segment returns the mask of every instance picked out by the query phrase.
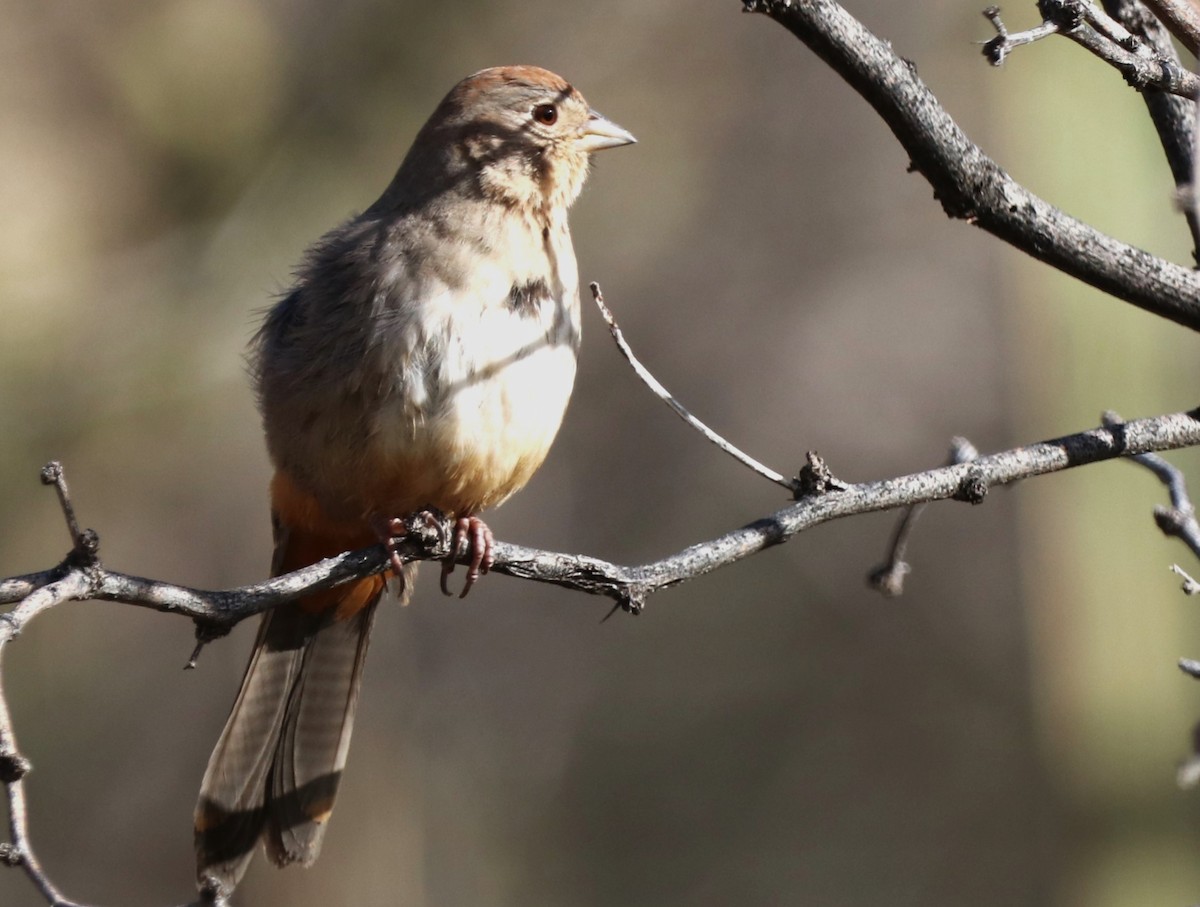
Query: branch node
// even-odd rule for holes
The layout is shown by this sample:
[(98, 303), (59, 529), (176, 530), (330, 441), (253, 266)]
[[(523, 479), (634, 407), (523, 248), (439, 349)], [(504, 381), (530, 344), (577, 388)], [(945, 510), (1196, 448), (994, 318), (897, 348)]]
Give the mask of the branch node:
[(898, 559), (873, 569), (867, 579), (869, 587), (889, 598), (900, 597), (903, 593), (904, 578), (911, 572), (910, 565), (906, 562)]
[(68, 566), (86, 570), (98, 566), (99, 562), (99, 534), (91, 528), (80, 531), (75, 540), (75, 547), (67, 554), (66, 562)]
[(0, 754), (0, 784), (8, 785), (19, 781), (30, 771), (32, 766), (28, 759), (14, 752)]
[(1172, 564), (1170, 570), (1182, 578), (1181, 588), (1184, 593), (1189, 596), (1200, 594), (1200, 583), (1193, 578), (1177, 564)]
[(1153, 509), (1153, 517), (1157, 527), (1166, 535), (1172, 537), (1178, 537), (1182, 535), (1187, 522), (1187, 517), (1175, 508), (1164, 505), (1156, 505)]
[(20, 867), (24, 862), (24, 855), (20, 848), (13, 844), (9, 843), (0, 843), (0, 864), (12, 868)]
[(969, 470), (960, 483), (952, 499), (976, 505), (982, 503), (987, 495), (989, 489), (987, 481), (982, 470), (974, 467)]
[(821, 456), (815, 450), (806, 453), (806, 463), (800, 470), (793, 483), (794, 489), (794, 499), (798, 501), (808, 497), (821, 495), (829, 492), (846, 490), (849, 486), (835, 477)]
[(194, 619), (196, 644), (183, 670), (192, 670), (196, 668), (198, 658), (206, 645), (229, 634), (232, 628), (230, 625), (220, 624), (208, 620)]
[(948, 458), (948, 464), (959, 464), (971, 462), (979, 458), (978, 450), (969, 439), (961, 436), (954, 436), (951, 440)]
[(63, 470), (61, 462), (52, 460), (45, 464), (40, 471), (40, 479), (43, 485), (55, 485), (62, 479)]
[(198, 891), (199, 895), (198, 904), (204, 907), (228, 907), (229, 902), (226, 892), (221, 884), (214, 878), (206, 875), (198, 884)]
[(1066, 32), (1080, 27), (1084, 20), (1084, 11), (1080, 0), (1038, 0), (1037, 7), (1045, 22), (1054, 23), (1060, 31)]

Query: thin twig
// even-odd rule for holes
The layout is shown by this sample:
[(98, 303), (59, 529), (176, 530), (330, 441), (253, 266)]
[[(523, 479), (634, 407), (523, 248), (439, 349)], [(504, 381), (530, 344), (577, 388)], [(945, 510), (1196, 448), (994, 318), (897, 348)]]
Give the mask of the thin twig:
[(94, 555), (96, 539), (79, 525), (61, 464), (57, 461), (50, 461), (43, 468), (41, 474), (42, 484), (54, 486), (72, 542), (73, 548), (82, 558)]
[(1102, 37), (1131, 53), (1143, 53), (1152, 54), (1151, 50), (1143, 46), (1137, 37), (1118, 20), (1089, 0), (1080, 0), (1082, 18)]
[(1182, 590), (1187, 595), (1192, 596), (1200, 594), (1200, 583), (1191, 576), (1177, 564), (1173, 564), (1169, 569), (1183, 579)]
[[(868, 585), (886, 597), (898, 597), (903, 594), (904, 579), (911, 571), (910, 565), (904, 560), (909, 540), (918, 518), (928, 504), (923, 503), (911, 506), (904, 511), (893, 534), (885, 562), (871, 571), (867, 578)], [(946, 464), (951, 465), (971, 462), (978, 458), (978, 452), (968, 439), (956, 436), (952, 441)]]
[(1180, 65), (1174, 53), (1161, 54), (1143, 42), (1121, 23), (1087, 0), (1046, 0), (1038, 5), (1045, 18), (1041, 24), (1023, 32), (1009, 33), (1001, 20), (997, 6), (989, 7), (982, 12), (997, 31), (997, 35), (984, 44), (982, 52), (992, 65), (999, 66), (1013, 49), (1059, 33), (1084, 47), (1088, 51), (1120, 71), (1128, 83), (1140, 91), (1152, 89), (1191, 99), (1200, 95), (1200, 79)]
[[(52, 882), (40, 864), (30, 839), (24, 778), (31, 768), (30, 762), (20, 754), (0, 674), (0, 782), (4, 786), (7, 801), (9, 840), (3, 847), (0, 860), (8, 865), (21, 868), (26, 875), (51, 907), (84, 907), (65, 897)], [(4, 639), (0, 639), (0, 661), (3, 654)]]
[[(1187, 489), (1186, 479), (1183, 472), (1155, 453), (1144, 453), (1130, 457), (1133, 461), (1150, 470), (1168, 489), (1171, 501), (1171, 507), (1159, 505), (1154, 508), (1154, 518), (1157, 526), (1166, 536), (1178, 538), (1186, 544), (1196, 556), (1200, 558), (1200, 526)], [(1102, 416), (1102, 424), (1111, 427), (1122, 424), (1121, 416), (1112, 411), (1106, 411)]]
[(746, 454), (712, 430), (688, 411), (641, 363), (633, 353), (613, 315), (605, 303), (599, 284), (593, 281), (589, 287), (595, 302), (619, 350), (638, 376), (655, 395), (665, 403), (686, 423), (701, 434), (710, 442), (760, 475), (796, 494), (798, 490), (797, 482), (788, 479)]
[(999, 6), (989, 6), (982, 11), (982, 15), (991, 22), (997, 33), (996, 37), (984, 43), (982, 53), (993, 66), (1000, 66), (1012, 50), (1020, 46), (1032, 43), (1059, 32), (1059, 27), (1057, 23), (1047, 20), (1031, 29), (1015, 33), (1010, 33), (1001, 19)]

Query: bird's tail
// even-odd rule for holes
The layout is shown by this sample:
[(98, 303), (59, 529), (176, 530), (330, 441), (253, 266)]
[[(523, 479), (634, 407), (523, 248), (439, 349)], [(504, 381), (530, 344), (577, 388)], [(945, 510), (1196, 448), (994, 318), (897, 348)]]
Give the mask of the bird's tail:
[[(317, 857), (346, 760), (372, 621), (386, 582), (380, 575), (317, 593), (265, 613), (240, 691), (206, 769), (195, 813), (195, 841), (199, 884), (231, 893), (248, 866), (260, 838), (275, 864), (312, 863)], [(273, 576), (286, 573), (345, 550), (345, 541), (283, 526), (277, 520)]]

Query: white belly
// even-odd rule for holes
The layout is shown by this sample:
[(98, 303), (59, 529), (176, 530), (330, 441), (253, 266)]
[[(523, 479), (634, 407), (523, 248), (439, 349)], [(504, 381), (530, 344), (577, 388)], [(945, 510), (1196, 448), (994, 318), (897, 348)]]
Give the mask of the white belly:
[(508, 285), (502, 279), (489, 297), (501, 301), (481, 309), (477, 299), (466, 301), (449, 292), (425, 304), (420, 333), (424, 345), (399, 358), (398, 390), (377, 415), (370, 459), (385, 466), (383, 472), (403, 471), (404, 501), (398, 493), (379, 492), (391, 500), (377, 502), (396, 512), (430, 504), (452, 512), (474, 511), (493, 506), (522, 486), (543, 461), (560, 426), (574, 382), (579, 331), (578, 298), (574, 292), (561, 293), (530, 312), (515, 312), (506, 302)]

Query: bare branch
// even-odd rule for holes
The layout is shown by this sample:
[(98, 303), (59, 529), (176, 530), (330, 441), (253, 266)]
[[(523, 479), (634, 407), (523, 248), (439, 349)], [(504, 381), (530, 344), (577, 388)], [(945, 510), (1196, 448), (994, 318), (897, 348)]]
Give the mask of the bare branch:
[(1154, 14), (1193, 56), (1200, 56), (1200, 12), (1190, 0), (1144, 0), (1145, 4)]
[(991, 22), (997, 33), (996, 37), (985, 43), (982, 52), (993, 66), (999, 66), (1004, 62), (1011, 51), (1020, 46), (1030, 44), (1060, 32), (1059, 24), (1051, 20), (1046, 20), (1031, 29), (1015, 33), (1009, 33), (1001, 18), (999, 6), (989, 6), (982, 11), (983, 16)]
[[(1178, 192), (1182, 194), (1191, 187), (1194, 171), (1196, 101), (1163, 92), (1148, 91), (1141, 94), (1160, 140)], [(1182, 68), (1175, 46), (1167, 29), (1139, 0), (1103, 0), (1106, 10), (1159, 58), (1170, 61), (1172, 65)], [(1192, 237), (1194, 261), (1200, 262), (1200, 220), (1193, 205), (1182, 208)], [(1183, 5), (1192, 10), (1191, 4), (1185, 1)]]
[[(896, 479), (852, 485), (837, 481), (817, 455), (809, 456), (811, 493), (787, 507), (725, 535), (648, 564), (625, 567), (587, 556), (544, 551), (496, 542), (494, 571), (611, 598), (624, 610), (640, 613), (649, 595), (710, 572), (792, 538), (804, 530), (842, 517), (951, 499), (980, 503), (991, 487), (1094, 462), (1200, 444), (1199, 410), (1108, 426)], [(306, 593), (386, 570), (391, 556), (382, 545), (349, 552), (266, 582), (224, 591), (205, 591), (109, 571), (96, 558), (95, 534), (78, 533), (75, 540), (84, 550), (73, 550), (56, 569), (0, 581), (0, 602), (16, 606), (0, 616), (0, 653), (36, 615), (63, 601), (91, 599), (118, 601), (191, 617), (202, 628), (224, 627)], [(29, 766), (18, 750), (4, 694), (0, 686), (0, 777), (8, 802), (10, 842), (0, 845), (0, 861), (22, 868), (49, 904), (59, 907), (83, 907), (60, 894), (40, 866), (29, 840), (23, 778)], [(393, 543), (406, 559), (445, 558), (445, 534), (430, 526), (428, 533), (413, 533)], [(217, 905), (210, 891), (197, 903)], [(65, 482), (55, 485), (68, 503)], [(459, 549), (456, 556), (465, 563), (469, 552)]]
[(978, 226), (1032, 256), (1125, 301), (1195, 330), (1200, 329), (1200, 275), (1110, 237), (1058, 210), (1017, 183), (967, 137), (916, 74), (913, 67), (832, 0), (742, 0), (745, 10), (764, 13), (791, 31), (845, 79), (880, 114), (911, 157), (913, 167), (928, 179), (947, 214)]
[(710, 442), (763, 477), (787, 489), (794, 494), (799, 490), (796, 481), (786, 479), (781, 475), (743, 452), (712, 430), (704, 423), (693, 415), (672, 395), (634, 355), (612, 313), (605, 303), (599, 284), (593, 281), (588, 287), (618, 349), (631, 366), (636, 374), (650, 390), (686, 423), (697, 431)]
[[(496, 541), (493, 571), (610, 598), (631, 611), (639, 611), (650, 594), (700, 576), (794, 537), (799, 532), (835, 519), (952, 498), (978, 503), (991, 487), (1094, 462), (1200, 444), (1200, 410), (1111, 425), (911, 475), (860, 484), (836, 484), (718, 538), (692, 546), (664, 559), (636, 566), (619, 565), (588, 556), (546, 551)], [(0, 645), (17, 635), (30, 618), (61, 601), (86, 598), (122, 602), (186, 616), (203, 623), (227, 626), (301, 595), (385, 570), (389, 557), (381, 545), (337, 556), (266, 582), (223, 591), (199, 590), (111, 571), (98, 565), (87, 569), (72, 565), (70, 556), (58, 569), (4, 581), (5, 602), (19, 604), (0, 618)], [(437, 531), (396, 540), (395, 545), (406, 560), (439, 559), (447, 555)], [(458, 551), (459, 562), (467, 561), (467, 552)], [(19, 599), (15, 593), (32, 589)]]
[(32, 766), (19, 752), (2, 681), (0, 677), (0, 783), (5, 788), (8, 810), (9, 842), (0, 846), (0, 861), (9, 866), (21, 868), (51, 907), (84, 907), (62, 896), (43, 869), (34, 851), (29, 835), (26, 798), (23, 779)]
[(1200, 93), (1200, 79), (1181, 65), (1173, 49), (1165, 54), (1139, 40), (1127, 27), (1086, 0), (1043, 0), (1037, 5), (1045, 18), (1039, 26), (1024, 32), (1009, 33), (1001, 21), (997, 6), (988, 7), (983, 13), (997, 30), (997, 36), (984, 44), (983, 55), (994, 65), (1000, 65), (1013, 49), (1057, 33), (1077, 43), (1119, 71), (1130, 85), (1140, 91), (1155, 90), (1193, 99)]

